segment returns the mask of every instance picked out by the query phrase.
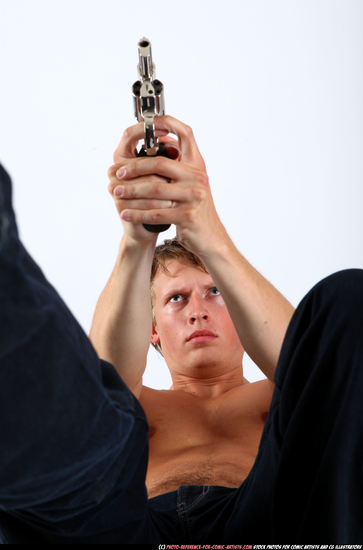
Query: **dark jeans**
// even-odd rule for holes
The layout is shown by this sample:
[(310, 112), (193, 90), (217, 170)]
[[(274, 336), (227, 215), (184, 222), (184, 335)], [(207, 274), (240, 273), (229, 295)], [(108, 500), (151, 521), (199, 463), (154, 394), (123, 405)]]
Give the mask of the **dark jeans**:
[(100, 543), (147, 543), (240, 544), (275, 543), (334, 544), (363, 544), (363, 270), (348, 270), (336, 273), (317, 284), (300, 303), (288, 328), (277, 367), (275, 392), (256, 461), (247, 479), (237, 489), (203, 486), (184, 486), (175, 491), (148, 500), (145, 485), (148, 451), (148, 428), (144, 411), (110, 364), (100, 360), (80, 326), (19, 241), (11, 203), (11, 184), (6, 172), (0, 167), (0, 521), (3, 542)]

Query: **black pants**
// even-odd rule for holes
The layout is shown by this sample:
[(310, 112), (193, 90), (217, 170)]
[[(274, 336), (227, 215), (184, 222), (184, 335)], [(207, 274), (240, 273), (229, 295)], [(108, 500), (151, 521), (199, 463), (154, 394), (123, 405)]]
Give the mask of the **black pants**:
[(3, 542), (122, 543), (267, 544), (275, 543), (332, 544), (363, 544), (363, 270), (348, 270), (336, 273), (317, 284), (300, 303), (287, 330), (276, 373), (276, 387), (256, 461), (248, 477), (239, 489), (216, 487), (184, 486), (173, 492), (148, 500), (145, 485), (148, 450), (148, 428), (144, 411), (110, 364), (100, 360), (79, 325), (19, 241), (11, 201), (10, 179), (0, 166), (0, 523)]

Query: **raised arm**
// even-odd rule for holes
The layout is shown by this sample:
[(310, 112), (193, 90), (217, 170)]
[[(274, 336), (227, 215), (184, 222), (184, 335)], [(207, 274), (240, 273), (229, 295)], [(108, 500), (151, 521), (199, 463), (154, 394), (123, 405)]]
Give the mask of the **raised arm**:
[[(145, 370), (152, 329), (152, 318), (150, 294), (150, 274), (157, 235), (146, 231), (141, 225), (133, 224), (123, 221), (124, 232), (115, 266), (107, 284), (100, 297), (97, 304), (90, 332), (90, 338), (100, 358), (108, 361), (113, 364), (124, 381), (138, 398), (142, 385), (142, 377)], [(113, 196), (118, 212), (121, 213), (124, 207), (124, 201), (114, 193), (118, 181), (116, 173), (121, 164), (125, 164), (135, 157), (134, 152), (137, 142), (143, 136), (143, 128), (140, 124), (127, 129), (114, 155), (115, 164), (109, 169), (109, 192)], [(170, 202), (157, 201), (153, 204), (157, 207), (170, 206)], [(165, 182), (163, 178), (149, 175), (149, 180), (156, 182)], [(135, 200), (132, 205), (143, 208), (143, 201)]]
[(217, 243), (208, 250), (204, 250), (200, 256), (207, 267), (223, 297), (242, 343), (247, 353), (272, 382), (283, 340), (290, 320), (294, 311), (293, 307), (285, 297), (248, 262), (236, 248), (227, 234), (225, 239)]
[(142, 246), (138, 243), (132, 243), (126, 234), (122, 239), (116, 264), (108, 282), (97, 303), (89, 336), (100, 358), (112, 363), (131, 391), (138, 397), (142, 384), (142, 377), (146, 367), (147, 355), (151, 336), (152, 322), (150, 299), (150, 277), (151, 265), (154, 249), (153, 243)]
[[(220, 220), (215, 208), (204, 163), (197, 146), (191, 129), (173, 118), (166, 116), (158, 118), (156, 127), (177, 134), (181, 151), (181, 162), (177, 163), (164, 158), (147, 159), (144, 163), (133, 162), (125, 166), (126, 172), (119, 183), (124, 189), (124, 198), (130, 203), (122, 214), (122, 218), (133, 223), (174, 223), (177, 227), (177, 236), (181, 243), (202, 259), (216, 284), (221, 292), (245, 350), (268, 378), (272, 380), (285, 333), (294, 309), (282, 294), (256, 270), (251, 265), (236, 248)], [(152, 206), (150, 200), (157, 198), (172, 201), (174, 208), (158, 209)], [(170, 185), (163, 183), (154, 184), (147, 179), (149, 174), (157, 173), (178, 185)], [(135, 199), (148, 201), (142, 209), (135, 208)]]

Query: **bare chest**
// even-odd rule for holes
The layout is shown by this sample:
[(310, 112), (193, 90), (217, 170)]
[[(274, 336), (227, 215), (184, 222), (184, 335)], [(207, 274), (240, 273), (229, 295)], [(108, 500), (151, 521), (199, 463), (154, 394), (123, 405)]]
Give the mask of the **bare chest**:
[(252, 467), (255, 459), (270, 403), (271, 391), (261, 398), (254, 399), (253, 392), (230, 392), (221, 399), (210, 401), (201, 400), (184, 392), (160, 391), (151, 390), (145, 393), (140, 400), (149, 422), (149, 462), (146, 482), (149, 492), (149, 497), (174, 489), (183, 484), (209, 484), (235, 487), (239, 486)]
[(169, 453), (178, 452), (182, 449), (205, 446), (222, 442), (229, 443), (233, 442), (237, 445), (242, 446), (248, 445), (251, 439), (259, 438), (259, 432), (265, 423), (266, 413), (248, 404), (235, 402), (211, 404), (201, 403), (196, 399), (174, 399), (166, 396), (158, 402), (145, 409), (149, 424), (149, 435), (150, 449), (157, 453)]

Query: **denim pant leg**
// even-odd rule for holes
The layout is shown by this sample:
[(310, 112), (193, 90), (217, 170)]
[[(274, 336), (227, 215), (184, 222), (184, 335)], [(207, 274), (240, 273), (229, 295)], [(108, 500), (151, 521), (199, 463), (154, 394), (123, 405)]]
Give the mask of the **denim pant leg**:
[(148, 453), (148, 427), (143, 409), (111, 365), (99, 359), (87, 336), (20, 242), (11, 203), (11, 184), (8, 176), (0, 165), (0, 438), (1, 442), (0, 465), (0, 528), (6, 541), (15, 542), (22, 538), (29, 542), (30, 532), (36, 540), (64, 543), (150, 542), (145, 481)]
[(363, 542), (363, 361), (363, 269), (351, 269), (335, 273), (318, 283), (302, 302), (288, 330), (285, 343), (282, 349), (276, 377), (277, 390), (280, 394), (280, 406), (276, 431), (281, 438), (281, 454), (276, 480), (273, 521), (275, 540), (285, 534), (289, 540), (315, 540), (315, 543), (354, 544)]
[(363, 339), (363, 270), (353, 269), (336, 273), (319, 282), (300, 303), (288, 327), (277, 366), (274, 395), (255, 464), (250, 474), (230, 503), (225, 515), (224, 540), (233, 542), (240, 538), (255, 543), (269, 543), (352, 544), (363, 542)]

